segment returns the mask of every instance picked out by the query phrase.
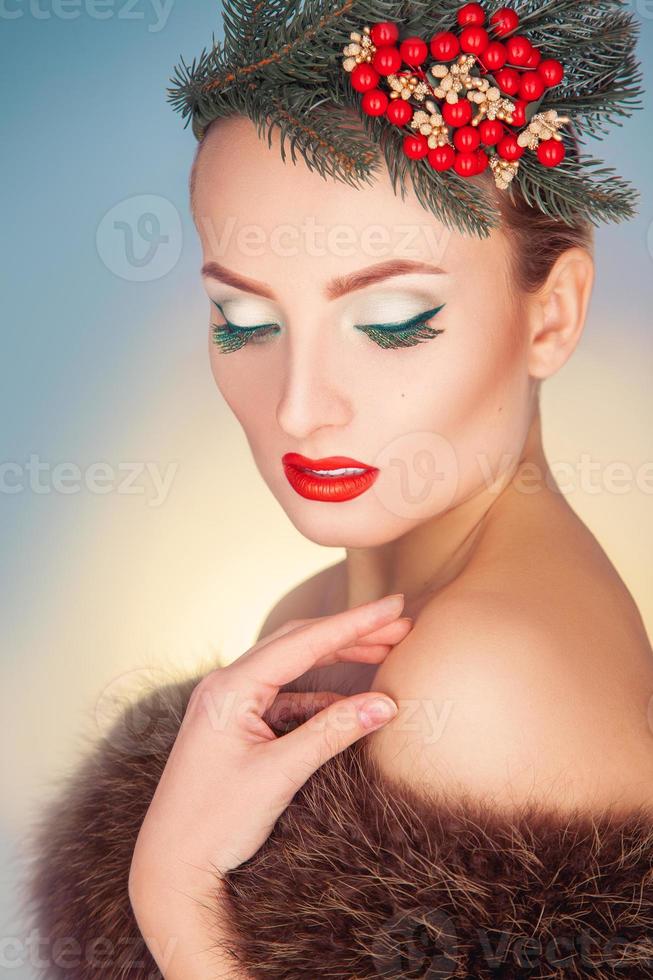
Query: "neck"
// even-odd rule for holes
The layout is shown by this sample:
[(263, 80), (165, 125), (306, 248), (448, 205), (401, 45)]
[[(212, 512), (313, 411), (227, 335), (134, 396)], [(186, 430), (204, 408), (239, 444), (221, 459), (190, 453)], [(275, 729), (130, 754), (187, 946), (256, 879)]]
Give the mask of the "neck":
[(485, 485), (456, 506), (423, 522), (399, 538), (383, 545), (367, 548), (348, 548), (342, 587), (345, 591), (339, 608), (349, 608), (394, 593), (405, 593), (405, 613), (411, 614), (431, 592), (437, 591), (458, 576), (470, 560), (478, 545), (481, 536), (491, 523), (525, 495), (510, 493), (517, 477), (527, 464), (536, 464), (543, 477), (549, 470), (543, 450), (539, 404), (536, 400), (534, 415), (521, 453), (508, 469), (500, 474), (491, 485)]

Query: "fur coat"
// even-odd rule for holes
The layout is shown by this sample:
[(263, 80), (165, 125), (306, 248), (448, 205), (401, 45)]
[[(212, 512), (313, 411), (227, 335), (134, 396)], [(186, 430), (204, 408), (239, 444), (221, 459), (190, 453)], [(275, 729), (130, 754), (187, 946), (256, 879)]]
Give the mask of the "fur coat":
[[(596, 978), (653, 978), (653, 811), (640, 808), (620, 817), (576, 812), (564, 815), (532, 805), (509, 817), (471, 798), (428, 798), (409, 786), (389, 781), (373, 764), (364, 738), (323, 765), (296, 794), (261, 850), (227, 876), (231, 923), (230, 948), (248, 977), (281, 980), (328, 978)], [(123, 714), (106, 737), (92, 748), (43, 813), (34, 838), (29, 887), (33, 928), (38, 929), (43, 976), (55, 980), (152, 980), (161, 976), (137, 928), (128, 899), (128, 874), (136, 838), (198, 677), (156, 688)]]

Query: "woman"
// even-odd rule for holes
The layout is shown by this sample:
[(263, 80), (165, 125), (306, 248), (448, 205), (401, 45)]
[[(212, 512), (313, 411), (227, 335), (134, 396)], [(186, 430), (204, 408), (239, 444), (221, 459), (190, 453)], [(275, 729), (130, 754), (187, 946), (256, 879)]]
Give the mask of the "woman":
[[(243, 428), (260, 473), (295, 526), (313, 542), (346, 548), (347, 558), (294, 588), (270, 613), (253, 648), (230, 665), (165, 693), (147, 771), (116, 738), (78, 779), (72, 817), (51, 814), (35, 887), (49, 937), (66, 929), (80, 942), (99, 932), (112, 948), (98, 975), (84, 952), (75, 976), (145, 976), (156, 965), (166, 979), (225, 976), (587, 976), (653, 976), (652, 818), (653, 760), (649, 707), (653, 689), (653, 653), (634, 600), (601, 547), (562, 496), (544, 454), (539, 403), (541, 383), (567, 363), (582, 335), (594, 277), (590, 215), (579, 208), (572, 221), (530, 205), (526, 187), (510, 197), (486, 168), (460, 181), (460, 206), (468, 219), (479, 202), (501, 219), (479, 236), (451, 221), (455, 205), (441, 199), (442, 220), (426, 210), (418, 182), (397, 195), (391, 165), (366, 183), (322, 179), (314, 157), (288, 164), (275, 129), (265, 144), (256, 119), (237, 104), (224, 113), (199, 102), (193, 125), (202, 138), (191, 176), (192, 208), (203, 251), (202, 277), (211, 313), (209, 351), (216, 384)], [(117, 844), (90, 876), (90, 850), (78, 855), (73, 888), (66, 870), (84, 813), (100, 838)], [(338, 119), (352, 140), (364, 138), (369, 121), (342, 104)], [(359, 711), (373, 695), (392, 712), (373, 721)], [(463, 30), (480, 25), (478, 4), (467, 4), (457, 24)], [(141, 933), (148, 950), (116, 944)], [(108, 812), (112, 791), (122, 802)]]

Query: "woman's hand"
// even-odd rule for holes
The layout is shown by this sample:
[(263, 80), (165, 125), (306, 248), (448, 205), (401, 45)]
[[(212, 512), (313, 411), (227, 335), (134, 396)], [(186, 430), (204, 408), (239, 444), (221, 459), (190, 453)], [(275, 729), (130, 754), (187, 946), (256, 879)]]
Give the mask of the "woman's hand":
[[(161, 968), (161, 946), (172, 939), (184, 946), (185, 936), (179, 933), (193, 899), (200, 903), (214, 900), (220, 889), (221, 876), (256, 853), (299, 788), (326, 761), (370, 731), (380, 727), (397, 713), (395, 703), (385, 695), (366, 692), (347, 697), (331, 692), (279, 693), (279, 688), (312, 668), (343, 661), (382, 663), (390, 649), (408, 634), (412, 620), (399, 617), (405, 598), (400, 594), (325, 617), (289, 622), (261, 640), (233, 663), (209, 672), (194, 689), (176, 739), (137, 838), (130, 871), (129, 896), (140, 928)], [(282, 717), (310, 718), (297, 728), (277, 738), (270, 726)], [(374, 714), (369, 705), (386, 706), (387, 714)], [(207, 948), (216, 935), (204, 932)]]

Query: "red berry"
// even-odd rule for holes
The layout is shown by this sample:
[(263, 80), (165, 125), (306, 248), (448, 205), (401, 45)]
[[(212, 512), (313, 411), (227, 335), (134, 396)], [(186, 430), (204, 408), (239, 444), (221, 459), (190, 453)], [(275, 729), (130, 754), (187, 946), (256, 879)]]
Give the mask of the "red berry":
[(428, 48), (425, 42), (419, 37), (409, 37), (402, 41), (399, 48), (400, 54), (404, 62), (410, 66), (416, 66), (421, 64), (426, 58), (428, 54)]
[(456, 35), (450, 32), (442, 32), (433, 36), (430, 42), (430, 50), (433, 57), (440, 61), (450, 61), (457, 57), (460, 51), (460, 44)]
[(456, 130), (453, 140), (456, 149), (462, 152), (470, 152), (478, 148), (480, 141), (480, 136), (477, 128), (467, 125)]
[(516, 35), (509, 38), (506, 43), (507, 58), (510, 63), (518, 67), (525, 67), (532, 50), (532, 46), (527, 38), (522, 35)]
[(519, 145), (514, 134), (509, 133), (501, 139), (497, 147), (498, 154), (504, 159), (511, 161), (517, 160), (524, 154), (524, 148)]
[(483, 64), (489, 71), (493, 72), (503, 68), (507, 59), (507, 55), (504, 44), (498, 42), (491, 42), (484, 51), (482, 57)]
[(456, 128), (464, 126), (469, 123), (472, 117), (472, 105), (467, 99), (463, 99), (454, 104), (444, 103), (441, 110), (444, 121), (449, 125)]
[(541, 62), (537, 67), (537, 71), (547, 88), (557, 85), (561, 82), (564, 76), (564, 69), (561, 63), (554, 59), (548, 59)]
[(533, 69), (537, 68), (540, 63), (542, 59), (542, 55), (540, 50), (532, 46), (531, 52), (527, 61), (525, 67), (529, 69)]
[(477, 164), (477, 173), (481, 173), (488, 167), (489, 163), (489, 157), (487, 153), (484, 149), (480, 148), (475, 153)]
[(522, 127), (526, 125), (526, 113), (527, 102), (522, 100), (515, 100), (513, 104), (515, 108), (511, 113), (511, 118), (512, 120), (511, 125), (518, 127)]
[(494, 29), (494, 33), (499, 37), (503, 37), (517, 29), (519, 25), (519, 18), (515, 11), (510, 8), (505, 7), (495, 12), (489, 20)]
[(460, 46), (464, 52), (479, 55), (483, 53), (488, 46), (489, 42), (489, 35), (483, 27), (473, 26), (463, 28), (460, 37)]
[(505, 131), (502, 123), (497, 120), (484, 120), (478, 127), (480, 138), (483, 143), (488, 146), (496, 145), (503, 136)]
[(401, 98), (391, 100), (386, 110), (386, 116), (391, 123), (400, 126), (404, 126), (409, 122), (413, 115), (413, 110), (408, 101)]
[(554, 167), (560, 164), (565, 157), (565, 148), (562, 142), (554, 139), (550, 139), (540, 143), (537, 148), (537, 155), (541, 164), (548, 167)]
[(361, 63), (354, 68), (350, 75), (350, 80), (353, 88), (359, 92), (364, 92), (376, 87), (380, 77), (378, 72), (367, 63)]
[(399, 30), (396, 24), (388, 22), (382, 22), (372, 26), (370, 32), (371, 39), (376, 47), (395, 44), (399, 36)]
[(428, 161), (433, 168), (438, 171), (444, 171), (450, 169), (454, 162), (456, 153), (453, 148), (449, 145), (443, 146), (428, 150)]
[(401, 56), (398, 49), (393, 46), (389, 45), (377, 48), (372, 60), (373, 67), (382, 75), (386, 76), (394, 73), (399, 70), (402, 62)]
[(464, 177), (469, 177), (476, 174), (478, 165), (475, 152), (463, 152), (456, 154), (454, 162), (454, 169), (457, 174)]
[(403, 148), (405, 155), (411, 159), (419, 159), (425, 156), (428, 152), (429, 148), (427, 140), (423, 134), (405, 135), (403, 142)]
[(379, 116), (385, 113), (389, 103), (389, 99), (385, 92), (379, 89), (372, 89), (364, 93), (361, 102), (362, 109), (367, 115), (374, 116)]
[(537, 101), (543, 95), (545, 87), (542, 79), (539, 74), (535, 72), (523, 74), (521, 79), (519, 93), (520, 98), (528, 102)]
[(457, 18), (459, 26), (481, 26), (485, 21), (485, 12), (482, 6), (478, 3), (467, 3), (458, 11)]
[(509, 68), (503, 68), (497, 72), (495, 76), (497, 83), (503, 92), (508, 95), (514, 95), (518, 92), (520, 84), (520, 74), (515, 69)]

